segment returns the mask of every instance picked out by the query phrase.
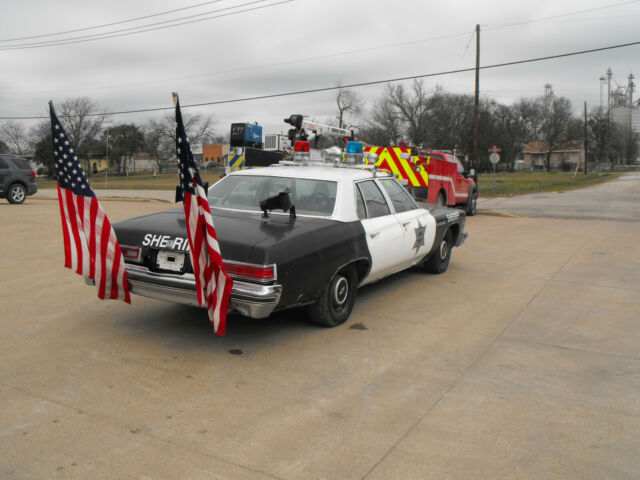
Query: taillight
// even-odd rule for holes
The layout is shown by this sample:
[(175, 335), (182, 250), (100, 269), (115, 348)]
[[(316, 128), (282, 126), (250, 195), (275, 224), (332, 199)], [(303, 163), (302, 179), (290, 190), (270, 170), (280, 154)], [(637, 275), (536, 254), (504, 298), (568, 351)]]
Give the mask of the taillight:
[(140, 261), (141, 255), (141, 248), (139, 247), (121, 245), (120, 248), (123, 256), (125, 260), (133, 261), (136, 262)]
[(260, 265), (240, 263), (228, 261), (224, 261), (224, 268), (227, 274), (232, 277), (251, 281), (264, 282), (274, 281), (276, 278), (276, 265)]
[(32, 171), (29, 172), (33, 175), (34, 179), (36, 178), (36, 172), (32, 170)]

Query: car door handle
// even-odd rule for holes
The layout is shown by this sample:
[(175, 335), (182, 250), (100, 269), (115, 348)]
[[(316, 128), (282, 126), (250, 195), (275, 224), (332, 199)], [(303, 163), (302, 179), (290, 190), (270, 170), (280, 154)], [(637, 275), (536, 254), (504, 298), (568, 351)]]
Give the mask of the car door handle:
[(411, 224), (413, 222), (409, 221), (407, 222), (403, 222), (402, 225), (403, 227), (407, 227), (406, 226)]
[(376, 237), (380, 234), (379, 230), (378, 232), (373, 232), (369, 234), (372, 239)]

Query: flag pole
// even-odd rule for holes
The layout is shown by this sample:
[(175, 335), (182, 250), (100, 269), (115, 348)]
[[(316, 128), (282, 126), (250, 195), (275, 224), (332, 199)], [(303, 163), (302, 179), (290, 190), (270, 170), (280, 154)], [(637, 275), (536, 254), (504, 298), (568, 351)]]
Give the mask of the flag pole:
[(172, 92), (173, 101), (174, 105), (174, 107), (177, 106), (178, 100), (178, 93), (176, 92)]

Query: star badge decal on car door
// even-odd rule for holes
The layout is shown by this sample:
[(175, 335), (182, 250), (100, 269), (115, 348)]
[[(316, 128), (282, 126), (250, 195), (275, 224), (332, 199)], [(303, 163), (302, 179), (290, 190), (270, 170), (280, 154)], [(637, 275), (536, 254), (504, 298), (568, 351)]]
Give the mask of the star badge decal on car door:
[(420, 247), (425, 245), (425, 239), (424, 239), (426, 228), (426, 224), (424, 227), (421, 223), (418, 219), (418, 228), (414, 228), (416, 237), (415, 242), (413, 248), (417, 249), (416, 250), (416, 254), (417, 254), (420, 248)]

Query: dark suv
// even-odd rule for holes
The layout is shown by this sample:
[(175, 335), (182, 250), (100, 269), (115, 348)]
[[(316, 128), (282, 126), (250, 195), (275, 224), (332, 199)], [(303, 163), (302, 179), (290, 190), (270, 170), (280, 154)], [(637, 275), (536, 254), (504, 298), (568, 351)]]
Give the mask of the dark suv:
[(11, 155), (0, 154), (0, 198), (6, 198), (10, 203), (17, 204), (23, 203), (27, 195), (34, 195), (37, 191), (36, 174), (25, 159)]

